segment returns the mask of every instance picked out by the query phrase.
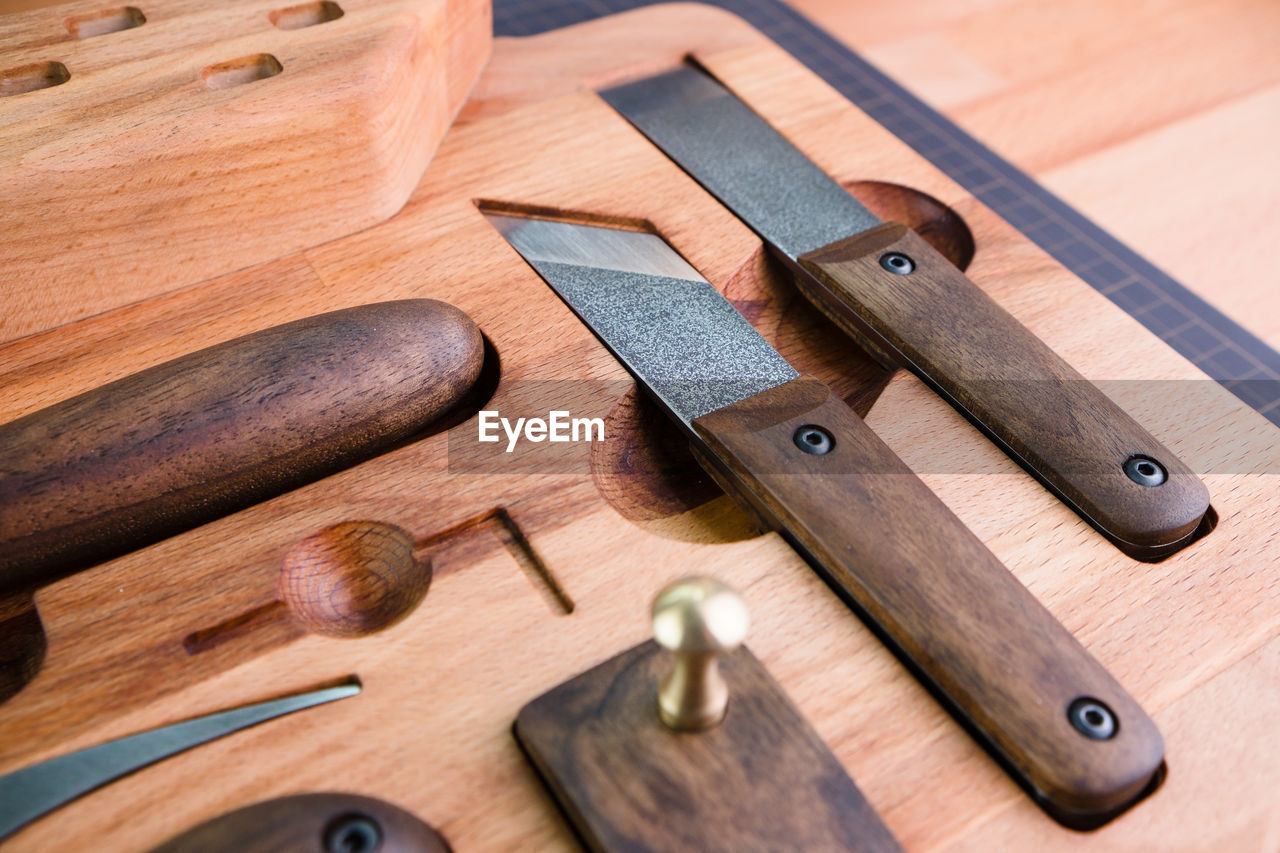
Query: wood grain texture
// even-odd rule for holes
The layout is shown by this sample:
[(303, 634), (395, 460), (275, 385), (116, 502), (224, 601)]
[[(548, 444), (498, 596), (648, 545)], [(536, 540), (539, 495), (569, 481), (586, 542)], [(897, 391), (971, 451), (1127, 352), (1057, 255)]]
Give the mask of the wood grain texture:
[[(54, 58), (71, 73), (67, 83), (0, 99), (0, 226), (13, 237), (0, 245), (0, 285), (6, 293), (0, 340), (8, 340), (331, 240), (380, 222), (402, 208), (482, 68), (491, 42), (489, 4), (480, 0), (346, 0), (340, 17), (286, 30), (272, 24), (271, 13), (296, 5), (286, 0), (245, 0), (215, 7), (193, 0), (162, 0), (145, 5), (144, 24), (88, 38), (75, 38), (74, 21), (103, 11), (93, 0), (0, 17), (0, 70)], [(73, 298), (50, 299), (49, 281), (58, 281)]]
[(142, 371), (0, 427), (0, 446), (5, 447), (0, 483), (0, 589), (11, 592), (46, 584), (75, 570), (234, 511), (352, 464), (422, 429), (455, 405), (471, 389), (483, 363), (481, 332), (464, 312), (437, 300), (402, 300), (331, 312), (254, 333)]
[(540, 696), (519, 711), (514, 734), (590, 850), (602, 853), (655, 851), (834, 850), (892, 853), (902, 849), (834, 756), (757, 659), (744, 646), (719, 657), (719, 667), (731, 693), (726, 717), (716, 726), (696, 733), (675, 733), (659, 721), (656, 686), (671, 662), (669, 654), (651, 640), (628, 650)]
[(428, 590), (431, 574), (429, 560), (416, 557), (412, 535), (397, 527), (377, 522), (353, 521), (336, 524), (302, 540), (289, 551), (282, 563), (278, 590), (280, 598), (305, 629), (329, 636), (353, 638), (384, 630), (400, 621), (419, 605)]
[[(844, 330), (887, 363), (906, 367), (932, 386), (1125, 553), (1142, 560), (1161, 559), (1192, 542), (1209, 509), (1209, 493), (1199, 478), (1168, 449), (905, 225), (888, 223), (799, 257), (798, 287)], [(1126, 474), (1126, 463), (1139, 455), (1154, 460), (1163, 470), (1163, 483), (1144, 487)], [(880, 260), (892, 254), (905, 255), (914, 270), (901, 275), (885, 268)]]
[[(1132, 698), (949, 511), (873, 432), (820, 382), (802, 377), (696, 419), (692, 425), (721, 464), (736, 493), (776, 520), (817, 563), (836, 588), (870, 618), (1015, 769), (1052, 811), (1077, 822), (1101, 821), (1129, 804), (1150, 784), (1163, 759), (1163, 741), (1151, 720)], [(1090, 740), (1073, 728), (1066, 713), (1073, 700), (1094, 697), (1112, 710), (1120, 721), (1118, 733), (1108, 740)], [(821, 456), (800, 450), (794, 437), (802, 425), (825, 428), (835, 445)]]
[(154, 848), (151, 853), (208, 853), (212, 851), (236, 851), (240, 853), (313, 853), (320, 850), (361, 853), (449, 853), (449, 845), (435, 830), (404, 810), (383, 801), (350, 794), (314, 793), (276, 799), (245, 807), (202, 824)]
[[(484, 405), (508, 417), (545, 416), (550, 407), (604, 418), (634, 387), (621, 367), (476, 211), (475, 198), (540, 205), (612, 221), (646, 221), (731, 299), (790, 361), (868, 409), (867, 422), (1153, 716), (1164, 734), (1171, 776), (1156, 794), (1099, 830), (1082, 836), (1049, 820), (778, 535), (744, 535), (745, 517), (726, 496), (687, 510), (668, 500), (674, 514), (640, 525), (621, 517), (594, 484), (587, 446), (577, 468), (559, 456), (553, 472), (509, 465), (502, 453), (467, 464), (477, 430), (475, 418), (325, 479), (44, 588), (36, 595), (49, 646), (38, 676), (0, 708), (0, 769), (11, 770), (52, 755), (221, 707), (357, 672), (366, 688), (359, 699), (314, 710), (300, 725), (249, 731), (176, 757), (96, 792), (8, 839), (6, 850), (140, 851), (248, 803), (336, 786), (395, 803), (442, 830), (456, 850), (576, 850), (576, 841), (509, 734), (523, 704), (650, 634), (646, 605), (667, 582), (693, 571), (717, 574), (741, 590), (753, 613), (751, 646), (908, 850), (1019, 848), (1089, 850), (1273, 848), (1280, 741), (1267, 688), (1277, 671), (1255, 654), (1280, 636), (1280, 579), (1271, 567), (1280, 532), (1276, 461), (1252, 464), (1276, 431), (750, 28), (706, 6), (653, 8), (530, 39), (500, 41), (476, 91), (403, 211), (379, 226), (274, 262), (183, 288), (0, 347), (0, 411), (13, 418), (199, 348), (301, 317), (380, 300), (433, 297), (465, 309), (493, 345), (502, 373)], [(970, 277), (1090, 380), (1150, 380), (1117, 401), (1180, 457), (1199, 463), (1222, 522), (1210, 537), (1158, 564), (1138, 564), (1116, 551), (910, 374), (886, 375), (864, 358), (853, 375), (847, 337), (813, 310), (752, 234), (587, 90), (670, 68), (691, 52), (845, 186), (865, 179), (911, 187), (956, 212), (975, 237)], [(433, 582), (424, 603), (389, 630), (352, 641), (265, 626), (193, 656), (183, 638), (276, 601), (282, 559), (297, 542), (338, 522), (369, 519), (403, 528), (432, 556)], [(1197, 389), (1193, 408), (1141, 390)], [(48, 300), (73, 298), (52, 281)], [(864, 379), (880, 392), (860, 397)]]
[[(1280, 238), (1279, 188), (1280, 152), (1272, 142), (1280, 132), (1280, 61), (1270, 45), (1280, 27), (1280, 6), (1255, 0), (1171, 0), (1118, 4), (1100, 0), (1070, 0), (1049, 4), (1027, 0), (893, 3), (876, 0), (788, 0), (794, 6), (909, 89), (1051, 189), (1056, 194), (1271, 345), (1280, 348), (1280, 297), (1255, 273), (1270, 264), (1270, 249)], [(1205, 211), (1231, 211), (1230, 216), (1206, 216)]]

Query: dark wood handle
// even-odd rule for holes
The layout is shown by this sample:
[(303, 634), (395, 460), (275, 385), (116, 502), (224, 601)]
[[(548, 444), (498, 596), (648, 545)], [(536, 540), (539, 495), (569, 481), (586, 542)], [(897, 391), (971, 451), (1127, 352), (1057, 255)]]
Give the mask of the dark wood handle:
[(407, 811), (377, 799), (347, 794), (317, 793), (290, 796), (255, 804), (215, 818), (180, 835), (153, 849), (152, 853), (207, 853), (211, 851), (235, 851), (239, 853), (323, 853), (327, 851), (353, 851), (365, 853), (448, 853), (450, 847), (436, 831)]
[[(1210, 504), (1206, 487), (1179, 459), (910, 229), (898, 224), (887, 224), (801, 256), (798, 287), (825, 313), (886, 364), (907, 367), (929, 384), (1038, 479), (1125, 552), (1139, 559), (1160, 559), (1191, 541)], [(1126, 463), (1142, 455), (1156, 461), (1166, 472), (1165, 482), (1157, 486), (1140, 485), (1125, 472)], [(892, 262), (881, 264), (890, 252), (907, 256), (914, 271), (896, 274)]]
[[(1136, 702), (844, 402), (818, 381), (802, 377), (697, 419), (692, 424), (738, 494), (775, 521), (816, 561), (834, 586), (864, 612), (1062, 820), (1078, 822), (1122, 808), (1142, 793), (1163, 763), (1163, 743), (1157, 728)], [(1092, 699), (1109, 709), (1119, 723), (1110, 739), (1093, 739), (1075, 728), (1068, 711), (1080, 699)], [(806, 452), (797, 443), (797, 430), (808, 425), (822, 428), (835, 444), (825, 455)]]
[(43, 585), (93, 563), (171, 535), (338, 470), (416, 432), (457, 403), (475, 382), (483, 361), (483, 339), (474, 322), (458, 308), (433, 300), (404, 300), (340, 310), (264, 330), (163, 363), (0, 427), (0, 592)]

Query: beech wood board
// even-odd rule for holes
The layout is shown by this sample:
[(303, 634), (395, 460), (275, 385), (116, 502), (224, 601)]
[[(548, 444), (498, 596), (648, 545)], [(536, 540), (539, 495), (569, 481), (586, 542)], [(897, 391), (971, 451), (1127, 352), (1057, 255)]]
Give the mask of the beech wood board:
[(94, 0), (74, 2), (0, 17), (0, 87), (29, 80), (32, 69), (56, 67), (60, 84), (0, 98), (0, 226), (9, 237), (0, 244), (0, 286), (5, 290), (0, 342), (45, 329), (50, 319), (63, 324), (204, 279), (258, 264), (378, 224), (403, 207), (490, 55), (491, 17), (488, 0), (241, 0), (212, 4), (195, 0), (154, 0), (116, 7)]
[[(752, 647), (908, 850), (1269, 848), (1276, 839), (1280, 792), (1280, 583), (1273, 568), (1280, 518), (1275, 476), (1205, 476), (1221, 525), (1203, 541), (1159, 564), (1125, 558), (911, 376), (884, 373), (803, 300), (748, 232), (590, 91), (669, 68), (690, 53), (884, 218), (908, 208), (936, 225), (942, 204), (968, 229), (944, 229), (961, 259), (966, 233), (973, 239), (968, 275), (1086, 377), (1097, 380), (1200, 379), (1204, 376), (754, 31), (726, 13), (688, 4), (638, 11), (525, 40), (500, 40), (475, 93), (402, 212), (378, 226), (321, 246), (64, 325), (49, 313), (33, 335), (0, 347), (0, 417), (8, 420), (189, 351), (300, 317), (377, 300), (434, 297), (466, 310), (488, 337), (494, 385), (487, 407), (509, 416), (544, 416), (550, 408), (611, 420), (604, 446), (572, 445), (567, 458), (476, 449), (476, 418), (314, 484), (55, 584), (36, 594), (49, 649), (34, 681), (0, 708), (0, 771), (216, 708), (357, 673), (366, 687), (361, 697), (227, 737), (118, 781), (23, 829), (5, 849), (145, 850), (221, 813), (269, 798), (335, 787), (393, 802), (434, 826), (456, 850), (574, 849), (574, 840), (510, 735), (510, 724), (525, 702), (648, 636), (648, 605), (659, 588), (690, 571), (718, 576), (742, 591), (753, 614)], [(478, 212), (478, 200), (650, 225), (728, 296), (791, 362), (855, 404), (883, 438), (1153, 715), (1166, 741), (1170, 777), (1159, 792), (1101, 830), (1084, 836), (1055, 825), (1006, 776), (776, 534), (764, 534), (677, 455), (628, 453), (653, 446), (628, 376)], [(299, 541), (337, 523), (366, 519), (407, 530), (432, 566), (431, 588), (418, 608), (388, 630), (355, 640), (308, 633), (276, 601), (281, 561)], [(1275, 428), (1213, 383), (1180, 383), (1204, 398), (1168, 405), (1169, 382), (1120, 384), (1117, 402), (1182, 458), (1221, 458), (1264, 445)], [(214, 639), (190, 653), (183, 640), (201, 630)], [(50, 283), (49, 303), (73, 297)]]

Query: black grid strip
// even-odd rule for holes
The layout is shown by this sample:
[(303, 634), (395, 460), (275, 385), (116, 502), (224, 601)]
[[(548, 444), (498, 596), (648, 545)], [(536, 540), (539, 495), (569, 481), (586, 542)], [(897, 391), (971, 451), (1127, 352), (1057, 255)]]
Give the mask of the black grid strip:
[[(710, 0), (715, 4), (745, 19), (1058, 260), (1249, 405), (1280, 426), (1280, 355), (1251, 333), (1128, 248), (893, 81), (780, 0)], [(526, 36), (657, 2), (653, 0), (494, 0), (495, 34), (502, 36)]]

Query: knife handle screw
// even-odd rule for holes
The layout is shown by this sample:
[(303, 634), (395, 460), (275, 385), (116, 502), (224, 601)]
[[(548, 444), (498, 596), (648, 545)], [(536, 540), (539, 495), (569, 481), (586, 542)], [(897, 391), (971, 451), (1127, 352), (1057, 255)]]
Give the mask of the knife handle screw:
[(1129, 458), (1124, 464), (1124, 469), (1129, 478), (1140, 485), (1150, 487), (1158, 486), (1164, 483), (1167, 477), (1165, 469), (1155, 460), (1147, 456), (1136, 455)]
[(1106, 740), (1114, 737), (1118, 729), (1118, 723), (1114, 714), (1105, 704), (1091, 697), (1078, 697), (1068, 705), (1067, 716), (1074, 728), (1083, 735), (1094, 740)]
[(892, 273), (899, 275), (906, 275), (912, 273), (915, 268), (915, 262), (908, 256), (899, 252), (888, 252), (880, 257), (879, 262), (884, 269)]
[(382, 832), (377, 822), (364, 814), (353, 812), (341, 816), (330, 822), (324, 834), (324, 848), (327, 853), (373, 853), (381, 847), (382, 839)]
[(797, 429), (793, 437), (794, 442), (802, 451), (814, 455), (824, 455), (830, 452), (834, 447), (835, 443), (834, 439), (828, 431), (821, 427), (814, 425), (804, 425)]

